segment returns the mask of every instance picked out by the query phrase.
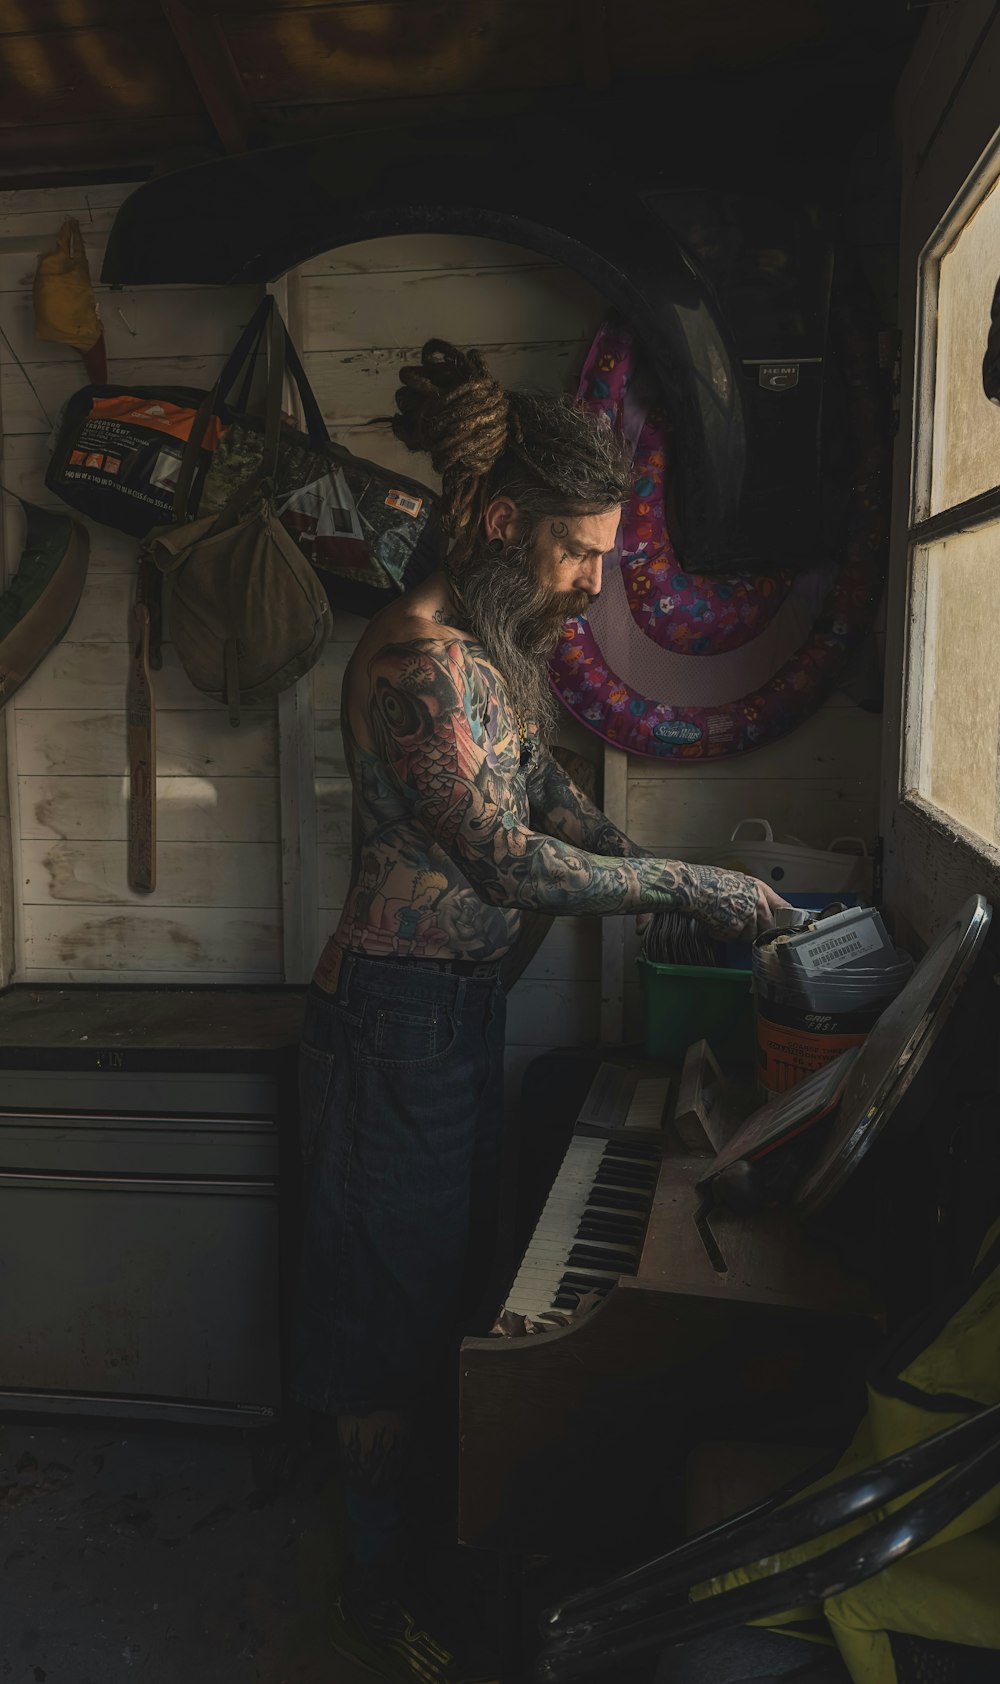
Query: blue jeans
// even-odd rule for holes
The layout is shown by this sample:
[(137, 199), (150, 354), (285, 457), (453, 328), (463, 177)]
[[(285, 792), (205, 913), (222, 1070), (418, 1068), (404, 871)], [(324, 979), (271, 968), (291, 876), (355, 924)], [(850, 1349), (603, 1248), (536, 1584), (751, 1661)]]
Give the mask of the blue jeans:
[(300, 1127), (305, 1176), (305, 1213), (294, 1391), (304, 1405), (334, 1415), (405, 1409), (415, 1402), (457, 1341), (461, 1298), (483, 1290), (496, 1236), (506, 998), (494, 977), (463, 977), (410, 964), (346, 956), (334, 997), (315, 987), (309, 990), (300, 1060)]

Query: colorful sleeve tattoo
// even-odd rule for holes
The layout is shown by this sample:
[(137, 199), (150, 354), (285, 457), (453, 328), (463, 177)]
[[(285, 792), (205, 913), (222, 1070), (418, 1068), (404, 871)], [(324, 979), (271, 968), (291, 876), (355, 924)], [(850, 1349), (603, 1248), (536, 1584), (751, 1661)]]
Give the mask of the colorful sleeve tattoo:
[(479, 648), (457, 638), (426, 638), (383, 647), (370, 663), (369, 717), (376, 755), (389, 770), (417, 820), (458, 867), (483, 901), (497, 907), (562, 913), (612, 914), (665, 908), (689, 911), (720, 936), (733, 938), (754, 922), (758, 894), (752, 880), (738, 873), (632, 855), (599, 853), (581, 841), (562, 839), (577, 824), (582, 838), (611, 840), (606, 821), (589, 803), (576, 814), (562, 810), (552, 822), (564, 827), (560, 835), (544, 835), (530, 828), (529, 794), (517, 774), (519, 747), (502, 683)]
[(542, 748), (533, 758), (527, 779), (531, 821), (537, 829), (591, 853), (603, 856), (616, 855), (631, 858), (645, 858), (646, 851), (636, 846), (578, 787), (548, 749)]

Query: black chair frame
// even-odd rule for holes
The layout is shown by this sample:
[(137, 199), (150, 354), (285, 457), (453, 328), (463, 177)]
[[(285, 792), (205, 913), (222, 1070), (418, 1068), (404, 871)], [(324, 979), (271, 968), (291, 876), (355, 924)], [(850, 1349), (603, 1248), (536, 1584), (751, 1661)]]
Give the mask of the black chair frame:
[[(666, 1554), (562, 1602), (543, 1617), (544, 1648), (536, 1664), (536, 1677), (547, 1684), (567, 1684), (718, 1630), (783, 1613), (802, 1604), (822, 1601), (872, 1577), (930, 1540), (1000, 1482), (1000, 1404), (778, 1511), (773, 1500), (754, 1508)], [(884, 1519), (812, 1559), (742, 1586), (689, 1602), (686, 1595), (692, 1585), (816, 1540), (862, 1517), (931, 1479), (936, 1483)]]

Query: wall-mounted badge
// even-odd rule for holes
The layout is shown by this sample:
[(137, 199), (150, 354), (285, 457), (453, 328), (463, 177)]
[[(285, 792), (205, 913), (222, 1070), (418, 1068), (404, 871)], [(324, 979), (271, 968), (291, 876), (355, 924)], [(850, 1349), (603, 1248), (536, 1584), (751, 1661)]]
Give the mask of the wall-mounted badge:
[(778, 392), (792, 389), (798, 385), (800, 364), (797, 362), (789, 363), (762, 363), (758, 369), (758, 384), (764, 390)]

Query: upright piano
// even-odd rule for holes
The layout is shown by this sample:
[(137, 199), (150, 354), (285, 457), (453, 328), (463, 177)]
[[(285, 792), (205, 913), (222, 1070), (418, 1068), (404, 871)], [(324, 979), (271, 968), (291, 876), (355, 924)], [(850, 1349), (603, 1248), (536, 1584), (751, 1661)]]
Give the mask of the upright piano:
[(460, 1535), (465, 1543), (531, 1553), (578, 1552), (634, 1536), (638, 1514), (675, 1472), (687, 1446), (698, 1438), (743, 1436), (818, 1444), (839, 1442), (863, 1407), (862, 1367), (880, 1331), (877, 1309), (867, 1284), (849, 1272), (831, 1247), (782, 1211), (743, 1215), (706, 1207), (697, 1185), (708, 1167), (706, 1159), (683, 1147), (668, 1119), (671, 1081), (665, 1066), (625, 1060), (600, 1067), (527, 1248), (509, 1285), (498, 1326), (519, 1327), (561, 1311), (569, 1320), (541, 1331), (467, 1338), (461, 1348)]

